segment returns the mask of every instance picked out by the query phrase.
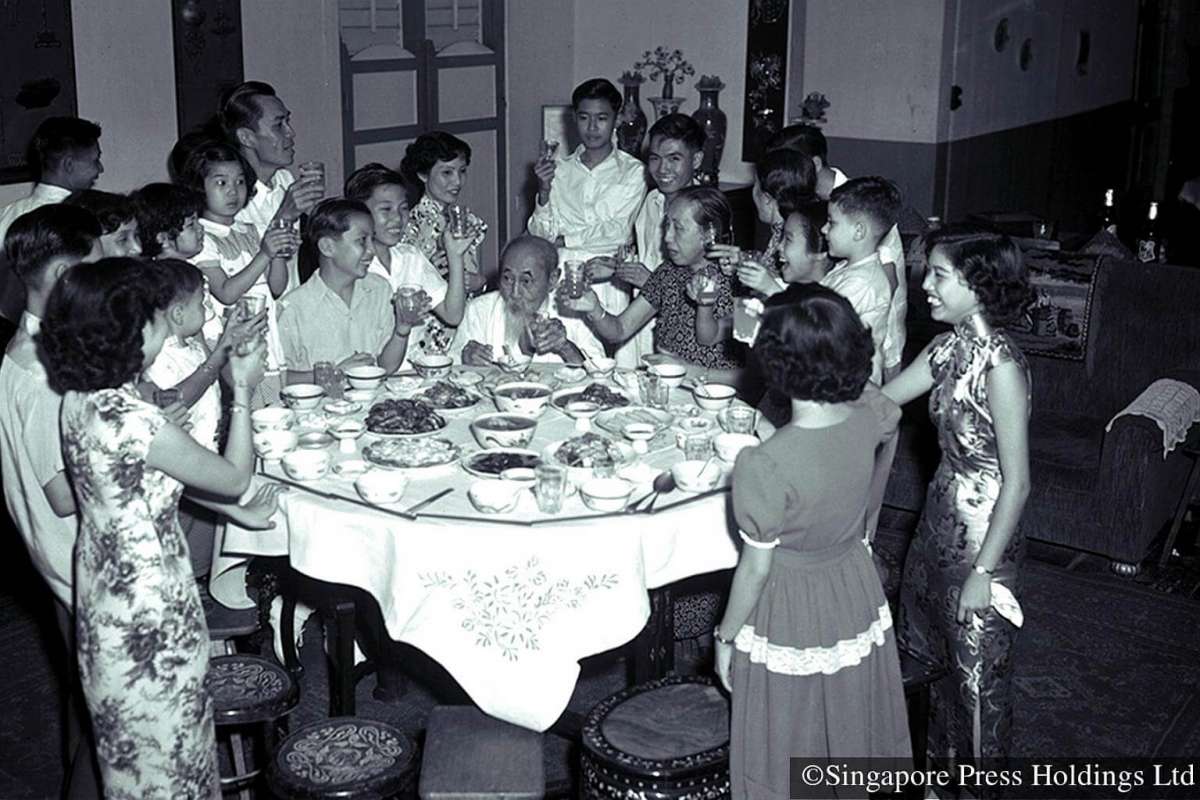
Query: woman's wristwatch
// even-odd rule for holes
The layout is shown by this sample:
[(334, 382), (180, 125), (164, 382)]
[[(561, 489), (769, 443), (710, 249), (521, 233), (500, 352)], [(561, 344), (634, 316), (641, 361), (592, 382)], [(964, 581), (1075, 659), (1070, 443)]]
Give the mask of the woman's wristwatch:
[(995, 571), (992, 569), (988, 569), (978, 564), (974, 564), (971, 569), (977, 574), (985, 576), (993, 576)]
[(719, 643), (725, 645), (734, 645), (734, 639), (728, 639), (721, 636), (719, 625), (714, 628), (713, 635), (714, 640)]

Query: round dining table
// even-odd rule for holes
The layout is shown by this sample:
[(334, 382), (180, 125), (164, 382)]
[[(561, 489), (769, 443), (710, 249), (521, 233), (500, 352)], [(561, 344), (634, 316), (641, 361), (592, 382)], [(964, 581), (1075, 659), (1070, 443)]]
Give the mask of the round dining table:
[[(676, 420), (648, 441), (648, 451), (618, 472), (634, 480), (629, 509), (605, 513), (588, 509), (577, 490), (568, 495), (557, 513), (540, 512), (532, 491), (523, 491), (512, 511), (497, 514), (481, 513), (468, 498), (469, 485), (484, 478), (468, 473), (460, 462), (396, 472), (408, 480), (403, 496), (395, 503), (373, 507), (357, 494), (353, 479), (330, 473), (314, 481), (292, 480), (277, 462), (260, 462), (260, 480), (281, 480), (294, 486), (282, 496), (274, 530), (250, 531), (228, 524), (216, 560), (227, 565), (251, 556), (285, 556), (294, 570), (319, 581), (356, 587), (376, 599), (389, 637), (423, 650), (446, 669), (483, 711), (497, 718), (538, 731), (548, 729), (566, 708), (579, 674), (579, 660), (629, 643), (644, 629), (651, 612), (649, 591), (691, 576), (735, 567), (738, 553), (730, 521), (728, 479), (732, 465), (715, 458), (722, 479), (710, 491), (694, 493), (675, 488), (661, 494), (647, 514), (653, 479), (685, 457), (678, 445), (676, 424), (686, 416), (712, 419), (714, 434), (721, 431), (713, 412), (701, 410), (687, 389), (678, 386), (670, 394), (668, 410)], [(479, 402), (468, 408), (438, 412), (448, 424), (434, 435), (452, 442), (465, 457), (480, 450), (468, 426), (477, 415), (497, 410), (486, 388), (505, 378), (490, 367), (478, 389)], [(540, 416), (530, 449), (541, 454), (552, 443), (578, 435), (577, 422), (550, 404)], [(565, 382), (561, 365), (535, 365), (524, 380), (542, 380), (554, 388), (594, 381)], [(298, 414), (297, 428), (322, 429), (343, 418), (319, 408)], [(363, 420), (371, 405), (394, 395), (388, 386), (354, 396), (360, 408), (347, 416)], [(368, 431), (349, 453), (332, 444), (333, 462), (363, 458), (363, 449), (379, 438)], [(638, 407), (636, 381), (625, 392)], [(431, 497), (437, 498), (413, 513), (407, 509)], [(591, 423), (596, 433), (622, 439)], [(598, 381), (618, 388), (612, 377)]]

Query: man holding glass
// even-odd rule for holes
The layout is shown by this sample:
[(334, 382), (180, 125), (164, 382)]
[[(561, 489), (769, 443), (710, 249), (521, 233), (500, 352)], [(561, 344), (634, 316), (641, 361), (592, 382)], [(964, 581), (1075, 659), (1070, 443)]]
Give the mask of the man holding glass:
[[(238, 146), (257, 174), (256, 190), (246, 205), (236, 216), (235, 221), (252, 224), (262, 233), (272, 227), (293, 227), (302, 213), (308, 213), (325, 194), (324, 164), (315, 160), (301, 164), (299, 181), (288, 168), (294, 162), (295, 132), (290, 123), (291, 113), (270, 84), (259, 81), (247, 81), (228, 91), (222, 98), (219, 119), (225, 134)], [(294, 253), (288, 264), (288, 290), (296, 288), (301, 282)]]
[[(560, 267), (568, 261), (585, 261), (595, 256), (612, 256), (625, 246), (631, 237), (633, 219), (645, 194), (644, 166), (641, 161), (613, 146), (613, 133), (622, 104), (621, 93), (608, 81), (600, 77), (582, 82), (572, 93), (572, 108), (581, 144), (566, 157), (556, 160), (553, 148), (545, 146), (534, 168), (539, 187), (536, 206), (528, 224), (529, 233), (552, 242), (557, 246)], [(617, 315), (630, 303), (630, 293), (624, 284), (607, 283), (599, 287), (598, 295), (603, 308)], [(618, 364), (634, 367), (635, 357), (624, 358), (618, 350)]]
[(450, 348), (450, 355), (464, 364), (478, 366), (490, 365), (501, 359), (513, 364), (526, 361), (557, 362), (578, 365), (589, 359), (605, 357), (603, 347), (583, 321), (576, 318), (559, 318), (550, 294), (559, 277), (556, 249), (548, 241), (532, 236), (522, 236), (510, 241), (501, 255), (499, 290), (473, 299), (469, 302)]

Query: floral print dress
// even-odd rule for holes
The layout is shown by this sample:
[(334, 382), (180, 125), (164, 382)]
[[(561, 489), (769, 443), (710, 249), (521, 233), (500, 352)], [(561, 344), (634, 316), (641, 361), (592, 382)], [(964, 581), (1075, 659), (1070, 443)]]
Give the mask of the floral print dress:
[(80, 676), (92, 720), (106, 797), (122, 800), (219, 798), (212, 702), (204, 684), (208, 663), (207, 629), (185, 539), (176, 515), (182, 484), (145, 463), (152, 439), (167, 421), (159, 409), (141, 400), (132, 385), (88, 393), (70, 392), (64, 396), (61, 418), (64, 454), (79, 509), (80, 527), (75, 558), (76, 633)]
[[(964, 625), (956, 621), (959, 594), (986, 537), (1002, 482), (995, 431), (987, 393), (988, 372), (1002, 363), (1015, 363), (1029, 381), (1029, 371), (1023, 355), (1004, 332), (989, 330), (979, 317), (970, 317), (933, 340), (928, 357), (933, 379), (928, 410), (937, 427), (942, 459), (928, 490), (919, 524), (906, 558), (902, 582), (898, 636), (900, 646), (926, 662), (947, 666), (952, 676), (933, 685), (927, 752), (936, 758), (1005, 758), (1012, 724), (1011, 683), (1013, 668), (1011, 653), (1018, 629), (990, 608), (979, 623)], [(1019, 530), (1015, 532), (995, 569), (994, 581), (1005, 585), (1017, 598), (1025, 541)]]

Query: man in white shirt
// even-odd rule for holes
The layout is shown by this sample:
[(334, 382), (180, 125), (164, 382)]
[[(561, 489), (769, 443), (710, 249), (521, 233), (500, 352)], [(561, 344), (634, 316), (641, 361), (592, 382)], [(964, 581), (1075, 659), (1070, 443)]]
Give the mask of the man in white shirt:
[[(93, 122), (73, 117), (51, 117), (41, 123), (34, 134), (31, 147), (39, 177), (29, 196), (10, 203), (0, 211), (0, 244), (4, 241), (8, 229), (19, 216), (45, 205), (60, 202), (74, 191), (92, 188), (103, 169), (99, 140), (101, 128)], [(13, 322), (19, 319), (25, 302), (24, 287), (5, 260), (0, 257), (0, 315)]]
[[(34, 342), (51, 291), (60, 278), (77, 262), (101, 258), (100, 225), (88, 211), (77, 207), (53, 204), (25, 213), (7, 229), (5, 242), (8, 261), (25, 287), (26, 302), (17, 329), (0, 362), (0, 470), (6, 507), (27, 548), (32, 563), (54, 594), (56, 619), (72, 665), (75, 661), (73, 629), (73, 550), (78, 528), (75, 503), (62, 459), (59, 419), (61, 396), (50, 388)], [(71, 796), (91, 796), (82, 788), (86, 783), (98, 787), (98, 779), (89, 769), (91, 746), (83, 737), (84, 702), (73, 693), (67, 704), (67, 751), (72, 761), (72, 789), (85, 792)]]
[(534, 361), (582, 364), (585, 360), (604, 357), (604, 348), (583, 321), (576, 318), (560, 318), (550, 293), (559, 276), (555, 248), (546, 240), (531, 236), (521, 236), (511, 241), (502, 252), (498, 290), (470, 300), (448, 353), (466, 365), (482, 366), (509, 355), (520, 361), (531, 356)]
[[(646, 193), (644, 166), (640, 160), (616, 148), (613, 143), (613, 133), (622, 103), (621, 94), (608, 80), (593, 78), (582, 83), (573, 91), (572, 104), (581, 146), (557, 163), (552, 156), (539, 158), (534, 168), (539, 187), (535, 209), (528, 223), (529, 233), (555, 243), (559, 248), (559, 265), (570, 259), (584, 261), (595, 256), (610, 256), (631, 239), (633, 219)], [(600, 286), (597, 293), (604, 309), (618, 315), (630, 302), (630, 292), (609, 282)]]
[[(236, 221), (254, 225), (261, 236), (277, 218), (294, 223), (302, 213), (308, 213), (324, 195), (324, 185), (320, 179), (302, 179), (298, 181), (288, 168), (293, 163), (295, 132), (290, 123), (290, 112), (270, 84), (259, 81), (247, 81), (228, 91), (222, 99), (219, 117), (222, 128), (230, 139), (237, 144), (257, 174), (256, 191), (245, 207), (236, 215)], [(289, 263), (289, 291), (300, 284), (297, 261), (294, 256)]]

